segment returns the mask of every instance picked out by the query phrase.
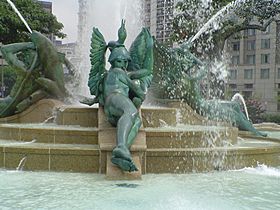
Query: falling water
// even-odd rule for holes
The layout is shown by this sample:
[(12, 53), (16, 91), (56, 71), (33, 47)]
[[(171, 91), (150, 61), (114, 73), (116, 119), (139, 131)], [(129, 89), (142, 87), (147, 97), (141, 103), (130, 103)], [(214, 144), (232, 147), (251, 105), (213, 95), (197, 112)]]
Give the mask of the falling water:
[(210, 18), (207, 22), (196, 34), (191, 40), (191, 42), (195, 41), (201, 35), (211, 26), (215, 23), (216, 19), (222, 15), (224, 14), (222, 13), (229, 11), (229, 10), (237, 7), (240, 3), (244, 3), (249, 0), (237, 0), (230, 3), (217, 12), (215, 15)]
[(28, 156), (24, 156), (19, 163), (18, 167), (15, 169), (18, 171), (22, 171), (24, 167), (27, 157)]
[(237, 101), (235, 100), (240, 99), (243, 105), (246, 116), (249, 121), (249, 117), (247, 109), (246, 103), (242, 95), (238, 93), (237, 93), (232, 97), (231, 101)]
[(27, 28), (30, 33), (32, 33), (32, 30), (31, 29), (23, 17), (14, 4), (11, 0), (7, 0), (7, 1), (11, 6), (13, 9), (17, 14)]

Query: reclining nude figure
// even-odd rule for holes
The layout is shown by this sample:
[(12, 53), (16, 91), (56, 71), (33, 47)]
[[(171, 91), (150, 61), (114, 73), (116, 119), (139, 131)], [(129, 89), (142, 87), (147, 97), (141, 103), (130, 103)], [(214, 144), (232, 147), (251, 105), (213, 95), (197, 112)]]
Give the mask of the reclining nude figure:
[[(153, 56), (153, 40), (148, 30), (144, 28), (130, 47), (130, 54), (123, 44), (126, 37), (125, 24), (123, 20), (118, 33), (119, 41), (110, 41), (107, 46), (101, 33), (95, 27), (93, 30), (92, 40), (91, 59), (92, 66), (88, 83), (91, 93), (96, 97), (93, 99), (88, 99), (81, 102), (90, 105), (98, 102), (104, 109), (105, 114), (108, 120), (112, 125), (117, 127), (117, 146), (113, 149), (111, 161), (124, 171), (134, 171), (138, 170), (133, 161), (129, 150), (134, 141), (142, 122), (138, 110), (145, 98), (146, 92), (151, 83), (152, 76)], [(105, 69), (105, 52), (108, 47), (111, 52), (108, 60), (112, 67), (107, 72)]]
[[(168, 48), (155, 42), (155, 69), (157, 68), (158, 75), (160, 75), (159, 78), (155, 78), (156, 82), (155, 87), (157, 90), (161, 89), (162, 98), (169, 98), (182, 99), (193, 109), (198, 113), (210, 119), (215, 120), (228, 122), (239, 128), (241, 130), (249, 131), (258, 136), (267, 136), (267, 134), (259, 131), (254, 127), (251, 121), (249, 121), (243, 112), (239, 103), (235, 101), (207, 100), (202, 97), (200, 86), (200, 82), (205, 77), (207, 73), (205, 64), (204, 64), (190, 52), (188, 43), (181, 44), (178, 48)], [(156, 84), (162, 84), (159, 86)], [(169, 82), (162, 82), (167, 81)]]
[(65, 56), (57, 52), (50, 40), (38, 32), (34, 31), (30, 36), (32, 42), (26, 42), (10, 44), (2, 46), (0, 49), (7, 63), (15, 69), (17, 76), (16, 81), (9, 95), (3, 99), (0, 100), (0, 117), (6, 117), (21, 112), (37, 101), (44, 98), (49, 97), (63, 99), (66, 95), (66, 90), (64, 84), (64, 76), (62, 64), (65, 64), (68, 68), (72, 68), (72, 67), (65, 57)]

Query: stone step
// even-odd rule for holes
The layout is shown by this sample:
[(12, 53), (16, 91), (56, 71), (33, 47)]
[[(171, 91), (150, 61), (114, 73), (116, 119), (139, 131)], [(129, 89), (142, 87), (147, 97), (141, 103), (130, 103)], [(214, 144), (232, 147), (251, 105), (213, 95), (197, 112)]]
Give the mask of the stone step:
[(30, 106), (29, 108), (22, 112), (8, 117), (0, 118), (0, 123), (41, 123), (48, 119), (53, 118), (55, 115), (55, 111), (56, 107), (62, 106), (63, 102), (57, 100), (51, 99), (43, 99)]
[(146, 134), (146, 141), (148, 149), (153, 148), (205, 148), (221, 146), (227, 146), (233, 144), (237, 142), (238, 129), (233, 127), (225, 127), (207, 126), (203, 126), (189, 125), (185, 126), (154, 128), (145, 128)]
[[(62, 106), (58, 109), (57, 114), (56, 123), (60, 125), (78, 125), (86, 127), (97, 127), (98, 123), (98, 107), (71, 106)], [(177, 110), (174, 108), (152, 107), (143, 107), (141, 109), (143, 125), (145, 127), (155, 127), (168, 126), (166, 125), (173, 126), (176, 124), (176, 120)]]
[(59, 125), (79, 125), (85, 127), (97, 127), (98, 125), (98, 108), (94, 107), (84, 106), (69, 106), (63, 105), (65, 106), (61, 106), (57, 109), (57, 113), (56, 122)]
[(98, 144), (98, 128), (88, 128), (76, 126), (60, 126), (53, 124), (0, 124), (0, 138), (9, 140), (30, 141), (35, 141), (38, 143), (44, 143), (67, 144), (94, 144), (92, 145)]
[(278, 167), (280, 159), (280, 144), (268, 142), (262, 144), (257, 143), (258, 147), (254, 144), (249, 144), (242, 146), (240, 145), (229, 147), (201, 148), (173, 148), (147, 149), (146, 154), (146, 173), (179, 173), (202, 172), (218, 170), (227, 170), (240, 169), (246, 167), (255, 167), (259, 164), (265, 164), (272, 167)]
[(16, 170), (22, 160), (24, 164), (22, 162), (23, 170), (32, 171), (57, 171), (80, 172), (88, 172), (97, 173), (99, 170), (99, 149), (98, 145), (91, 145), (77, 144), (73, 145), (67, 144), (57, 144), (35, 143), (24, 143), (17, 141), (9, 141), (0, 140), (0, 167), (2, 168)]

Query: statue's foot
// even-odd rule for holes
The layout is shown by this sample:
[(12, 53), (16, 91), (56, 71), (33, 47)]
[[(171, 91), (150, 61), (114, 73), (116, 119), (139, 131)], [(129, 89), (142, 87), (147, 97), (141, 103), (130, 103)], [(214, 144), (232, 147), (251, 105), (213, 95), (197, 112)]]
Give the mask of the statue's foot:
[(267, 133), (258, 131), (258, 135), (263, 137), (267, 137), (269, 135)]
[(111, 160), (112, 163), (116, 165), (124, 171), (130, 171), (128, 172), (138, 171), (137, 167), (135, 165), (132, 161), (125, 160), (120, 158), (112, 157)]
[(132, 161), (131, 155), (129, 149), (125, 146), (117, 146), (117, 147), (113, 149), (112, 153), (112, 157), (119, 158), (129, 161)]

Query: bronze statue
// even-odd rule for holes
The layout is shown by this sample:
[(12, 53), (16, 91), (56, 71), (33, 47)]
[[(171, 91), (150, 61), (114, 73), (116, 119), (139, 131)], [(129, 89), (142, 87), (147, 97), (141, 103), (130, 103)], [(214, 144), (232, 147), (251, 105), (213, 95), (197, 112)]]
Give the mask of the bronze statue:
[(69, 63), (63, 54), (57, 52), (51, 41), (46, 37), (38, 32), (34, 31), (30, 36), (32, 42), (16, 43), (2, 46), (0, 49), (4, 58), (8, 64), (15, 68), (17, 75), (16, 82), (9, 95), (5, 98), (0, 100), (0, 117), (6, 117), (22, 111), (29, 107), (29, 106), (43, 98), (49, 97), (60, 98), (60, 99), (66, 96), (66, 90), (64, 84), (64, 73), (62, 64), (67, 65), (69, 69), (70, 67)]
[(249, 131), (258, 136), (266, 136), (266, 134), (255, 129), (252, 123), (247, 119), (238, 102), (234, 101), (206, 100), (202, 97), (200, 87), (200, 82), (206, 75), (206, 65), (193, 55), (189, 50), (190, 44), (186, 43), (182, 44), (175, 48), (166, 47), (156, 42), (155, 45), (155, 63), (154, 67), (155, 71), (155, 77), (153, 87), (153, 91), (156, 97), (163, 98), (180, 99), (187, 103), (198, 113), (210, 119), (230, 122), (241, 130)]
[[(113, 149), (111, 161), (124, 171), (136, 171), (137, 169), (132, 159), (129, 149), (133, 143), (136, 136), (141, 125), (141, 119), (139, 115), (138, 109), (144, 100), (147, 90), (151, 83), (152, 78), (153, 60), (153, 40), (148, 30), (144, 28), (133, 43), (129, 51), (125, 48), (124, 43), (126, 36), (125, 23), (123, 20), (121, 26), (118, 32), (118, 40), (109, 42), (107, 46), (102, 35), (97, 28), (93, 28), (91, 48), (91, 55), (90, 55), (92, 67), (90, 72), (88, 84), (91, 94), (96, 96), (93, 100), (88, 100), (83, 102), (90, 105), (99, 102), (99, 105), (104, 106), (105, 114), (112, 125), (117, 127), (117, 146)], [(106, 72), (105, 65), (105, 52), (108, 47), (111, 53), (108, 60), (111, 65), (110, 69)]]

